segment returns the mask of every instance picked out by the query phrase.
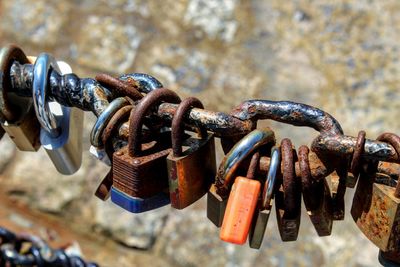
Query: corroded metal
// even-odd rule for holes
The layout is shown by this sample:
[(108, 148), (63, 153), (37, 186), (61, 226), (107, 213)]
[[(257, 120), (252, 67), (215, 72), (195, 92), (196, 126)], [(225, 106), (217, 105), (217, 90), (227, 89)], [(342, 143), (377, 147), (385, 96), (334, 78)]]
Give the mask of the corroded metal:
[(244, 102), (234, 109), (231, 115), (242, 120), (260, 120), (269, 119), (297, 126), (305, 126), (310, 127), (324, 134), (328, 134), (339, 135), (344, 133), (338, 121), (329, 114), (317, 108), (304, 104), (288, 101), (253, 100), (249, 100)]
[[(355, 137), (343, 135), (327, 135), (321, 134), (314, 139), (311, 148), (316, 153), (324, 155), (328, 154), (343, 157), (349, 157), (353, 155), (357, 142), (357, 138)], [(394, 148), (390, 145), (384, 142), (367, 139), (366, 138), (364, 148), (364, 152), (362, 156), (363, 159), (369, 159), (381, 161), (400, 162), (400, 160)]]
[(276, 205), (276, 212), (279, 231), (282, 241), (293, 241), (297, 240), (300, 225), (301, 205), (301, 185), (295, 174), (295, 167), (294, 161), (295, 153), (292, 147), (292, 144), (290, 140), (285, 138), (281, 142), (282, 166), (282, 185), (279, 191), (275, 193)]

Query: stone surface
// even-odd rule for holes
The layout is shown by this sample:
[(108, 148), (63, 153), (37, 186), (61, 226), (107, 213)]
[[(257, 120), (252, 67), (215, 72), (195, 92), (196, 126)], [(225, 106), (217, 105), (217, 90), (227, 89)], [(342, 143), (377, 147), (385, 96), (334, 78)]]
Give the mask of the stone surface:
[[(328, 112), (338, 119), (346, 134), (356, 135), (359, 130), (366, 129), (368, 138), (374, 138), (383, 131), (399, 132), (400, 124), (397, 118), (400, 105), (399, 78), (399, 2), (395, 0), (327, 1), (291, 1), (185, 0), (145, 1), (139, 0), (85, 1), (47, 1), (3, 0), (0, 4), (1, 37), (0, 45), (16, 41), (27, 53), (35, 55), (44, 51), (53, 53), (57, 58), (67, 61), (78, 75), (92, 77), (98, 73), (145, 72), (156, 76), (167, 87), (176, 91), (183, 97), (193, 95), (201, 99), (208, 109), (228, 112), (245, 99), (291, 100), (316, 106)], [(0, 185), (6, 187), (12, 196), (26, 201), (32, 207), (56, 214), (71, 222), (72, 227), (106, 236), (126, 246), (149, 248), (157, 236), (154, 249), (148, 253), (175, 266), (251, 266), (262, 264), (270, 266), (377, 266), (377, 250), (357, 229), (346, 208), (346, 221), (335, 223), (332, 237), (318, 238), (305, 213), (302, 220), (299, 242), (281, 243), (274, 216), (270, 218), (265, 241), (261, 251), (225, 244), (218, 240), (218, 230), (205, 218), (204, 199), (194, 206), (182, 211), (163, 210), (137, 216), (130, 215), (110, 203), (99, 202), (92, 193), (109, 169), (89, 156), (89, 134), (95, 119), (93, 115), (86, 117), (84, 140), (85, 155), (82, 170), (72, 177), (63, 177), (56, 173), (43, 152), (32, 154), (15, 153), (9, 141), (3, 139), (0, 143), (6, 153), (0, 157), (0, 169), (4, 178)], [(294, 127), (264, 120), (259, 126), (267, 125), (275, 129), (277, 138), (290, 137), (295, 145), (309, 144), (317, 133), (311, 129)], [(346, 207), (350, 207), (352, 190), (348, 191)], [(145, 264), (148, 255), (136, 257)], [(126, 266), (131, 265), (122, 258), (119, 263)]]

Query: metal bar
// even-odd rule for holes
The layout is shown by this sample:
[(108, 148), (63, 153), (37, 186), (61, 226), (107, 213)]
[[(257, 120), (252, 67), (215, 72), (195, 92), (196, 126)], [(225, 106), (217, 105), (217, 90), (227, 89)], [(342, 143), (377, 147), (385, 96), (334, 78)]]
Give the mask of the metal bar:
[[(327, 154), (334, 155), (342, 157), (352, 156), (357, 143), (357, 138), (355, 137), (343, 135), (326, 135), (322, 134), (315, 138), (312, 144), (312, 150), (318, 154)], [(399, 163), (399, 158), (394, 148), (390, 145), (388, 143), (366, 139), (364, 147), (364, 153), (360, 156), (365, 159), (371, 159), (381, 161), (395, 162)]]

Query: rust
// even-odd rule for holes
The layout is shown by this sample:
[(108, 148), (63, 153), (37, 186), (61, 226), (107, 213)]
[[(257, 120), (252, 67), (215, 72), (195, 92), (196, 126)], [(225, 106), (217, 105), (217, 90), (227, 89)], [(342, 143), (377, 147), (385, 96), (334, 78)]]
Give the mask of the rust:
[(149, 92), (146, 97), (141, 100), (136, 107), (132, 112), (130, 118), (130, 122), (129, 129), (134, 130), (130, 132), (128, 149), (131, 156), (136, 155), (141, 152), (141, 145), (140, 147), (141, 139), (141, 131), (143, 123), (144, 118), (151, 108), (157, 105), (161, 104), (161, 102), (167, 102), (178, 103), (181, 101), (178, 95), (174, 92), (168, 89), (164, 88)]
[(366, 132), (364, 131), (359, 131), (355, 148), (353, 153), (352, 160), (350, 166), (350, 170), (352, 174), (353, 174), (355, 179), (357, 179), (359, 175), (360, 169), (359, 171), (360, 166), (361, 156), (363, 154), (365, 142)]
[(254, 100), (250, 100), (242, 103), (237, 107), (234, 110), (231, 115), (242, 120), (256, 120), (269, 119), (297, 126), (305, 126), (310, 127), (324, 134), (338, 135), (343, 134), (343, 130), (337, 120), (329, 114), (317, 108), (304, 104), (287, 101)]
[(301, 207), (301, 191), (300, 184), (295, 173), (295, 152), (289, 139), (286, 138), (281, 141), (282, 169), (282, 187), (276, 194), (276, 211), (279, 231), (281, 236), (282, 241), (295, 241), (298, 235), (300, 223)]
[(309, 153), (309, 148), (303, 145), (299, 147), (298, 152), (298, 159), (300, 171), (300, 175), (302, 184), (302, 193), (303, 197), (307, 210), (316, 210), (320, 204), (322, 196), (318, 195), (317, 188), (318, 182), (312, 179), (311, 174), (309, 159), (308, 157)]
[[(334, 162), (321, 159), (318, 155), (313, 152), (309, 152), (309, 163), (310, 171), (312, 179), (316, 181), (320, 180), (324, 178), (334, 171)], [(269, 169), (270, 163), (270, 157), (264, 156), (263, 155), (260, 159), (259, 170), (258, 170), (260, 174), (265, 175), (266, 175)], [(301, 174), (299, 162), (295, 162), (295, 172), (297, 177), (301, 177)]]
[(256, 172), (258, 167), (260, 156), (260, 152), (258, 151), (256, 152), (255, 152), (251, 158), (250, 164), (248, 168), (248, 170), (246, 176), (249, 179), (254, 179), (255, 177)]
[[(319, 155), (325, 155), (343, 157), (350, 157), (353, 155), (355, 146), (356, 148), (357, 138), (351, 136), (341, 135), (331, 135), (321, 134), (314, 139), (312, 143), (311, 150)], [(375, 141), (376, 140), (365, 139), (364, 152), (361, 157), (364, 161), (369, 159), (381, 161), (395, 162), (400, 163), (400, 159), (394, 148), (390, 145), (385, 142)]]
[[(194, 107), (204, 109), (203, 105), (199, 99), (192, 97), (190, 97), (185, 99), (179, 104), (172, 121), (171, 129), (172, 143), (172, 147), (174, 156), (178, 157), (182, 155), (182, 146), (184, 131), (184, 127), (183, 120), (185, 116), (187, 116), (189, 110)], [(201, 136), (205, 139), (207, 135), (207, 131), (203, 128), (201, 128)]]
[(282, 168), (282, 183), (284, 196), (285, 217), (289, 218), (296, 217), (299, 213), (300, 203), (299, 198), (300, 194), (299, 185), (296, 179), (294, 163), (294, 153), (291, 141), (286, 138), (281, 141)]
[(139, 87), (136, 83), (131, 81), (127, 82), (128, 81), (122, 81), (107, 74), (100, 74), (95, 76), (95, 79), (102, 85), (106, 87), (116, 91), (118, 95), (127, 96), (132, 99), (135, 100), (139, 100), (144, 97), (143, 96), (139, 91)]
[(21, 110), (10, 102), (8, 95), (12, 89), (11, 84), (10, 75), (10, 71), (12, 64), (16, 61), (22, 64), (29, 63), (28, 59), (22, 50), (18, 47), (14, 45), (10, 45), (3, 48), (1, 52), (0, 65), (0, 72), (1, 76), (0, 87), (0, 119), (11, 122), (15, 121), (21, 113)]
[[(395, 150), (398, 157), (400, 157), (400, 137), (397, 135), (393, 133), (384, 133), (377, 137), (378, 142), (379, 141), (382, 141), (387, 142), (394, 147)], [(396, 189), (394, 195), (395, 197), (400, 198), (400, 183), (397, 183)]]

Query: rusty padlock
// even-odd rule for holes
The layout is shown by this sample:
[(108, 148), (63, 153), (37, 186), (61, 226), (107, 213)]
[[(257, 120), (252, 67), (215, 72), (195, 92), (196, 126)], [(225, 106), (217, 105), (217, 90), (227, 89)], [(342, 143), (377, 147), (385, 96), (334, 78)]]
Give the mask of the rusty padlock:
[(313, 180), (311, 173), (309, 162), (309, 150), (307, 146), (300, 146), (298, 152), (298, 157), (302, 186), (302, 193), (305, 206), (311, 221), (319, 236), (327, 236), (331, 234), (333, 221), (332, 216), (332, 203), (331, 194), (326, 179), (321, 179), (317, 181)]
[(262, 197), (259, 202), (256, 212), (254, 215), (252, 225), (250, 229), (249, 236), (249, 245), (251, 248), (258, 249), (261, 247), (265, 233), (266, 227), (268, 223), (269, 217), (271, 212), (273, 195), (276, 182), (277, 172), (280, 167), (280, 151), (278, 147), (273, 147), (271, 151), (271, 158), (270, 165), (268, 171), (267, 178), (263, 187)]
[(154, 140), (148, 143), (142, 144), (142, 137), (141, 132), (145, 115), (149, 113), (150, 109), (164, 102), (168, 102), (176, 104), (180, 102), (179, 96), (173, 91), (163, 88), (148, 93), (131, 112), (129, 130), (130, 128), (129, 144), (113, 154), (113, 185), (111, 193), (111, 199), (114, 203), (131, 212), (138, 213), (157, 208), (166, 205), (170, 202), (168, 191), (168, 174), (166, 158), (171, 151), (171, 139), (169, 131), (163, 132)]
[(192, 107), (204, 109), (202, 103), (196, 98), (191, 97), (185, 99), (179, 104), (172, 121), (171, 131), (172, 143), (172, 152), (168, 155), (167, 160), (170, 198), (172, 207), (178, 209), (182, 209), (192, 204), (206, 194), (216, 174), (216, 165), (215, 146), (213, 134), (209, 134), (206, 129), (201, 128), (199, 138), (192, 136), (184, 140), (184, 125), (183, 120), (185, 116)]
[(228, 198), (233, 177), (241, 162), (251, 154), (255, 150), (259, 148), (259, 147), (268, 143), (274, 143), (275, 141), (274, 133), (269, 128), (264, 130), (254, 130), (241, 139), (225, 156), (219, 166), (216, 177), (215, 182), (211, 187), (207, 195), (207, 218), (219, 228), (222, 224), (223, 218), (224, 216)]
[(278, 226), (282, 241), (293, 241), (297, 240), (300, 225), (301, 207), (301, 185), (295, 174), (295, 153), (290, 140), (286, 138), (281, 141), (282, 167), (283, 178), (281, 187), (275, 196), (276, 202), (276, 210)]
[[(373, 162), (364, 165), (361, 171), (356, 191), (354, 196), (351, 210), (351, 214), (359, 229), (363, 232), (365, 236), (384, 252), (393, 251), (400, 251), (400, 184), (398, 181), (396, 187), (377, 183), (376, 178), (377, 174), (378, 162)], [(379, 136), (378, 140), (390, 143), (395, 149), (397, 154), (400, 155), (400, 137), (394, 134), (386, 133)]]
[(35, 115), (35, 111), (33, 105), (32, 98), (19, 97), (14, 93), (11, 92), (10, 70), (13, 63), (16, 61), (22, 64), (30, 63), (28, 59), (22, 50), (18, 46), (10, 45), (3, 48), (0, 53), (0, 119), (2, 126), (20, 151), (37, 151), (40, 146), (39, 136), (40, 132), (40, 125)]
[(237, 176), (231, 189), (227, 204), (226, 210), (221, 228), (220, 237), (223, 241), (236, 244), (244, 244), (246, 241), (259, 197), (261, 185), (260, 181), (254, 179), (256, 169), (258, 165), (260, 156), (258, 151), (252, 157), (247, 173), (246, 177)]

